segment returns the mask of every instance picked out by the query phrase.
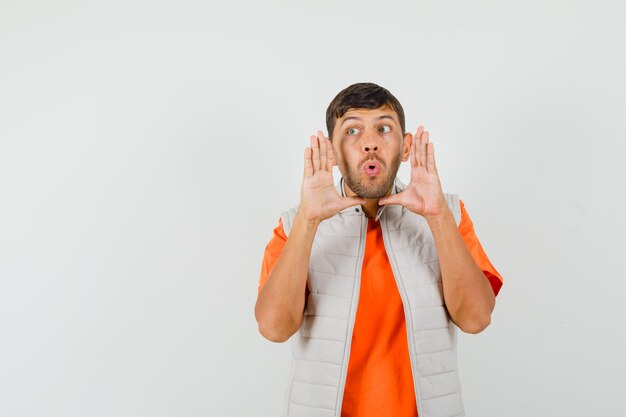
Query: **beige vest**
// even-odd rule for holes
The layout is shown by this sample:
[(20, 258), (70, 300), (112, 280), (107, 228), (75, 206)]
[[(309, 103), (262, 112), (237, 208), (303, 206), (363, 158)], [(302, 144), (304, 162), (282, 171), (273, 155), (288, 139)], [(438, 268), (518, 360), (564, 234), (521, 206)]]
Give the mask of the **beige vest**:
[[(350, 352), (355, 317), (357, 309), (368, 219), (359, 204), (345, 209), (320, 223), (312, 247), (307, 285), (310, 293), (306, 301), (303, 322), (299, 330), (290, 339), (293, 355), (284, 407), (284, 417), (340, 417)], [(376, 217), (381, 223), (384, 244), (404, 307), (408, 344), (419, 417), (451, 417), (464, 415), (457, 365), (456, 340), (456, 327), (450, 318), (444, 303), (440, 267), (433, 236), (425, 219), (398, 205), (382, 206)], [(445, 193), (445, 198), (458, 226), (461, 214), (458, 195)], [(285, 234), (289, 235), (298, 206), (281, 214)], [(406, 186), (396, 177), (392, 193), (398, 193)], [(336, 185), (339, 193), (344, 197), (343, 178)]]

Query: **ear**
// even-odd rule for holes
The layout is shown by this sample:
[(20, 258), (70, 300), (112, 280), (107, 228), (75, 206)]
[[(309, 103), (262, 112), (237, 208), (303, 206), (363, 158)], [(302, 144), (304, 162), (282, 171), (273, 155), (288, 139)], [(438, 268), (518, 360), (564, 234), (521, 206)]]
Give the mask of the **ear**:
[(410, 150), (412, 145), (413, 138), (412, 133), (408, 132), (404, 134), (402, 144), (402, 156), (401, 161), (405, 163), (408, 159), (410, 154)]

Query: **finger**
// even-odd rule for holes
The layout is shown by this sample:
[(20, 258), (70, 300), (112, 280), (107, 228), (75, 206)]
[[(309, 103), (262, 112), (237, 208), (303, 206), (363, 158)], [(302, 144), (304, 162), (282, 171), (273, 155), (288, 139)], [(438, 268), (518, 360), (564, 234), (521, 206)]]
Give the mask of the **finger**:
[(314, 172), (314, 175), (320, 168), (319, 146), (319, 145), (317, 137), (313, 134), (310, 139), (311, 143), (312, 155), (312, 160)]
[(327, 170), (332, 171), (332, 167), (337, 164), (334, 158), (334, 154), (332, 146), (332, 143), (328, 137), (324, 135), (322, 131), (319, 131), (319, 132), (326, 142), (327, 162)]
[(357, 205), (364, 205), (366, 204), (366, 200), (362, 198), (353, 196), (351, 197), (342, 197), (341, 199), (343, 204), (339, 210), (342, 210), (348, 207), (351, 207)]
[(323, 170), (327, 170), (327, 144), (322, 132), (318, 130), (317, 135), (320, 145), (320, 169)]
[(393, 194), (382, 197), (379, 201), (379, 204), (382, 205), (398, 204), (399, 206), (401, 203), (401, 193), (397, 193), (399, 194)]
[(413, 153), (415, 161), (415, 166), (417, 167), (419, 166), (420, 146), (421, 139), (423, 131), (423, 126), (419, 126), (415, 136), (414, 137), (414, 143), (412, 144), (414, 149), (414, 153)]
[(417, 161), (415, 155), (415, 143), (416, 139), (415, 136), (412, 140), (412, 142), (410, 148), (410, 152), (409, 161), (412, 168), (415, 167), (417, 167)]
[(304, 177), (307, 178), (311, 177), (313, 174), (313, 168), (311, 159), (312, 153), (310, 146), (305, 148), (304, 157)]
[(334, 152), (333, 145), (332, 141), (328, 138), (326, 137), (328, 141), (328, 145), (327, 149), (329, 153), (328, 160), (327, 162), (329, 166), (329, 170), (332, 171), (333, 166), (337, 165), (337, 164)]
[(327, 144), (326, 148), (327, 154), (327, 169), (328, 171), (332, 171), (332, 169), (335, 164), (334, 156), (333, 151), (332, 144), (328, 138), (325, 138), (326, 144)]
[(430, 172), (437, 174), (437, 171), (434, 156), (434, 144), (431, 142), (428, 143), (427, 152), (427, 170)]
[(426, 147), (428, 144), (428, 131), (424, 131), (424, 133), (422, 133), (422, 139), (420, 142), (420, 165), (426, 168)]

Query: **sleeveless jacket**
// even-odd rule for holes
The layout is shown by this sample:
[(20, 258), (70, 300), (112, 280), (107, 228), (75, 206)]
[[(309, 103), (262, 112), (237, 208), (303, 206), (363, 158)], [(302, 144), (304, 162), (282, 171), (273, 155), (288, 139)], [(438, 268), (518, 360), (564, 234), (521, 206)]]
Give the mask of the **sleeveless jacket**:
[[(284, 406), (284, 417), (340, 417), (355, 319), (357, 309), (368, 219), (359, 204), (345, 209), (320, 223), (314, 239), (310, 257), (307, 285), (310, 292), (306, 301), (303, 322), (299, 330), (291, 338), (292, 360)], [(403, 304), (406, 323), (408, 346), (418, 412), (420, 417), (450, 417), (463, 416), (464, 412), (457, 366), (456, 327), (450, 318), (444, 303), (440, 268), (434, 239), (425, 219), (398, 204), (380, 207), (376, 217), (381, 223), (384, 244)], [(443, 193), (458, 227), (461, 215), (458, 195)], [(297, 206), (281, 214), (284, 231), (288, 236), (297, 210)], [(391, 191), (396, 194), (406, 187), (397, 177)], [(339, 194), (345, 196), (342, 177), (336, 185)]]

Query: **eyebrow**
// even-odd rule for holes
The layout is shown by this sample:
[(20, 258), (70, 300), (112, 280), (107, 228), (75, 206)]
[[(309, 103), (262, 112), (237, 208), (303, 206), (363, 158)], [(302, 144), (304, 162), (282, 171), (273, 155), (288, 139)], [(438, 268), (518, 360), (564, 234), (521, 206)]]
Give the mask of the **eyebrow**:
[[(362, 121), (362, 118), (354, 116), (349, 116), (343, 120), (340, 126), (343, 126), (344, 123), (349, 120), (357, 120)], [(384, 114), (386, 115), (382, 115), (376, 118), (376, 120), (387, 119), (389, 119), (395, 122), (395, 119), (390, 115)]]

